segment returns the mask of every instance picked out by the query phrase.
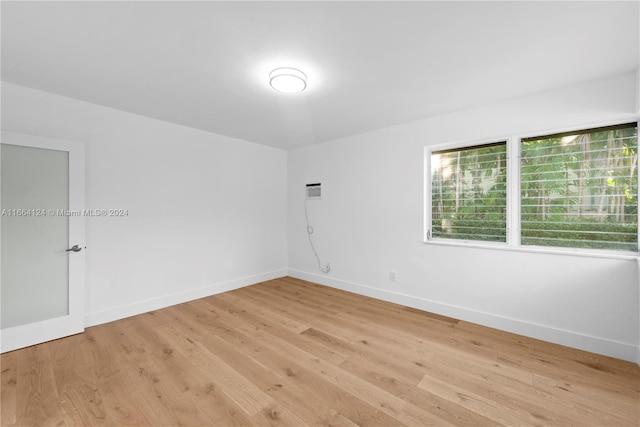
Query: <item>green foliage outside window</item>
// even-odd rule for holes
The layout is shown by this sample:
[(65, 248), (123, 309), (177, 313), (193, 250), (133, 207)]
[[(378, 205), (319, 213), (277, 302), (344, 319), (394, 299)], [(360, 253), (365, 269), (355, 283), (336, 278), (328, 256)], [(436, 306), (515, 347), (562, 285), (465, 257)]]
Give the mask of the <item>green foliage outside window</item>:
[(452, 239), (506, 242), (506, 142), (447, 151), (433, 152), (431, 157), (432, 169), (432, 236)]
[(638, 219), (637, 126), (634, 124), (579, 133), (524, 139), (521, 144), (521, 241), (523, 245), (532, 245), (637, 251)]
[[(631, 251), (638, 252), (638, 146), (637, 123), (520, 140), (520, 239), (522, 245)], [(491, 144), (431, 152), (431, 238), (439, 238), (491, 242), (507, 242), (507, 237), (507, 205), (507, 181), (517, 186), (515, 177), (507, 177), (507, 142), (499, 142)]]

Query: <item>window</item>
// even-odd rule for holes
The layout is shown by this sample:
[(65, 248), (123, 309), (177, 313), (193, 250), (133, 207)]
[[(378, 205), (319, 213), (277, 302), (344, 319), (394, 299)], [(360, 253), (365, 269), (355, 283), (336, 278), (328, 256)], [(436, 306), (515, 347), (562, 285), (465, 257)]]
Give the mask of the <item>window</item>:
[[(426, 240), (488, 244), (516, 247), (548, 247), (586, 250), (638, 252), (638, 146), (637, 123), (627, 124), (526, 138), (515, 138), (494, 143), (441, 148), (437, 150), (426, 150), (427, 163)], [(519, 158), (508, 165), (509, 153), (520, 153)]]
[(533, 245), (638, 251), (638, 219), (637, 124), (633, 124), (524, 139), (521, 140), (520, 182), (521, 200), (521, 244)]
[(506, 141), (489, 144), (431, 152), (431, 237), (436, 238), (506, 242), (506, 169)]

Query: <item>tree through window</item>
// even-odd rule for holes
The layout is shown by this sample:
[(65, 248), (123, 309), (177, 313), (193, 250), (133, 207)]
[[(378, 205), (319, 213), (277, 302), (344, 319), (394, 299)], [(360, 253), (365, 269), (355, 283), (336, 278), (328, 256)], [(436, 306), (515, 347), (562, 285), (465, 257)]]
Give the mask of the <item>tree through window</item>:
[[(551, 247), (575, 250), (596, 250), (638, 252), (638, 123), (634, 122), (619, 125), (475, 145), (451, 146), (438, 150), (427, 150), (428, 165), (427, 178), (426, 240), (506, 244), (515, 247)], [(508, 157), (515, 157), (508, 165)]]
[(500, 242), (506, 242), (506, 141), (496, 143), (450, 150), (435, 151), (431, 152), (431, 237), (438, 238)]
[(520, 181), (521, 189), (521, 244), (533, 245), (638, 251), (638, 218), (637, 123), (574, 132), (521, 139)]

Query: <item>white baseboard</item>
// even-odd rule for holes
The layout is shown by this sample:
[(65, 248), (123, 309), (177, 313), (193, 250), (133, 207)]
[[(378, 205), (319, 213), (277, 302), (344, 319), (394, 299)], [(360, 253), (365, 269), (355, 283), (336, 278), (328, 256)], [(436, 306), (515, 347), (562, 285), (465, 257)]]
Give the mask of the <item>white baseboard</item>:
[(286, 270), (278, 270), (276, 271), (245, 277), (219, 283), (183, 292), (175, 293), (134, 303), (89, 313), (85, 314), (85, 326), (89, 327), (98, 325), (159, 309), (228, 291), (288, 275)]
[(446, 304), (431, 300), (337, 279), (324, 275), (309, 273), (289, 268), (288, 275), (292, 277), (313, 282), (370, 297), (399, 304), (441, 315), (505, 331), (570, 347), (620, 359), (640, 364), (640, 348), (633, 345), (578, 333), (570, 331), (510, 318), (457, 306)]

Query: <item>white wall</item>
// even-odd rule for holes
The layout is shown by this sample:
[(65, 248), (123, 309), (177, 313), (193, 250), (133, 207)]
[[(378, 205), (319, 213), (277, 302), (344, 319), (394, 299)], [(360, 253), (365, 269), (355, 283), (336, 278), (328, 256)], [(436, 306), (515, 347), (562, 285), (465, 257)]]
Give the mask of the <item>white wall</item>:
[(640, 115), (640, 66), (636, 72), (637, 81), (636, 90), (636, 110), (638, 115)]
[(84, 142), (86, 146), (86, 202), (89, 209), (120, 208), (129, 210), (129, 216), (122, 218), (87, 218), (87, 325), (92, 325), (268, 279), (286, 274), (286, 151), (271, 148), (123, 112), (3, 82), (2, 87), (2, 130)]
[[(638, 353), (639, 321), (638, 268), (634, 259), (611, 259), (423, 244), (423, 146), (463, 141), (474, 141), (517, 133), (534, 133), (635, 120), (636, 74), (623, 75), (462, 112), (446, 115), (292, 151), (288, 160), (288, 207), (289, 273), (294, 276), (486, 325), (628, 360), (636, 360)], [(322, 182), (324, 199), (309, 201), (309, 218), (315, 229), (314, 240), (323, 262), (331, 262), (330, 274), (320, 273), (306, 237), (303, 204), (305, 183)], [(397, 271), (397, 282), (389, 281), (389, 271)]]

